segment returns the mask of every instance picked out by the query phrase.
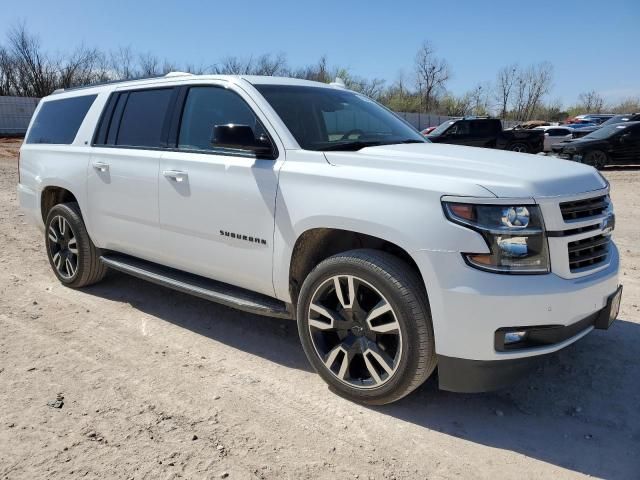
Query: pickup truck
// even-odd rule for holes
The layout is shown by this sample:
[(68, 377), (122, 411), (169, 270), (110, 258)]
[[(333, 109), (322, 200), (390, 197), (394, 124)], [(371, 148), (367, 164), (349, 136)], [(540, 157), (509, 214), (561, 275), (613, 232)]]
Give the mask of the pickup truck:
[(503, 130), (501, 120), (490, 118), (465, 117), (446, 121), (426, 136), (432, 143), (443, 143), (508, 150), (523, 153), (538, 153), (543, 151), (544, 133), (536, 130), (522, 129)]
[(542, 357), (568, 346), (596, 328), (606, 329), (617, 316), (621, 295), (618, 279), (619, 255), (612, 238), (613, 210), (607, 181), (591, 166), (543, 156), (529, 163), (523, 154), (431, 143), (397, 116), (369, 98), (342, 87), (286, 78), (247, 76), (202, 76), (174, 73), (167, 76), (60, 91), (40, 100), (20, 155), (18, 197), (27, 217), (41, 229), (52, 273), (65, 287), (82, 288), (100, 281), (112, 269), (250, 313), (294, 320), (308, 361), (335, 392), (356, 402), (385, 405), (407, 395), (437, 371), (440, 389), (462, 392), (487, 391), (526, 379), (526, 372)]

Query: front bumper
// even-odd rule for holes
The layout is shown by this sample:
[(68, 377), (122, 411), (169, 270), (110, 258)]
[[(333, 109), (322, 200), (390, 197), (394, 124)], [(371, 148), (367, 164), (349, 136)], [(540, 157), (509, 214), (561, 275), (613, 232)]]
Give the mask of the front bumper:
[(615, 243), (611, 242), (608, 263), (604, 268), (588, 275), (575, 278), (563, 278), (555, 273), (540, 275), (505, 275), (483, 272), (467, 265), (459, 252), (418, 251), (414, 257), (424, 279), (429, 298), (437, 354), (462, 359), (490, 361), (542, 355), (559, 350), (580, 338), (580, 334), (555, 344), (506, 352), (497, 351), (495, 347), (495, 332), (502, 328), (554, 325), (565, 326), (574, 324), (604, 308), (610, 295), (618, 288), (619, 255)]
[[(463, 393), (472, 393), (490, 391), (506, 387), (522, 379), (546, 357), (553, 354), (549, 353), (542, 355), (500, 360), (481, 361), (438, 355), (438, 369), (439, 389)], [(571, 325), (557, 329), (553, 334), (561, 337), (565, 334), (570, 337), (581, 338), (594, 329), (607, 329), (617, 316), (623, 287), (619, 287), (617, 291), (609, 297), (607, 304), (603, 309)]]

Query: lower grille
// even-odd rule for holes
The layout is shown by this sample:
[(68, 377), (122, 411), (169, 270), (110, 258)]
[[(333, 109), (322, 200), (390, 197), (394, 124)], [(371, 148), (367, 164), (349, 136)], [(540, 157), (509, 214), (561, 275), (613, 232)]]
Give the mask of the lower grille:
[(596, 236), (587, 238), (568, 243), (568, 251), (570, 271), (573, 272), (581, 270), (585, 268), (594, 268), (606, 261), (609, 249), (610, 237), (605, 235), (598, 235)]

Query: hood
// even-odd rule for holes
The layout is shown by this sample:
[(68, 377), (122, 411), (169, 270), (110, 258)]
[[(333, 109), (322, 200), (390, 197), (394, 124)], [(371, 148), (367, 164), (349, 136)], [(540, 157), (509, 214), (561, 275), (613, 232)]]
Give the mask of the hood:
[(550, 197), (577, 194), (604, 188), (606, 184), (602, 176), (592, 167), (574, 162), (540, 155), (533, 155), (490, 149), (443, 144), (423, 143), (425, 144), (408, 144), (368, 147), (355, 152), (325, 152), (328, 162), (337, 166), (352, 166), (385, 170), (391, 170), (395, 173), (403, 172), (412, 176), (412, 183), (416, 181), (415, 175), (423, 176), (424, 183), (431, 185), (442, 185), (442, 193), (453, 195), (469, 195), (471, 185), (483, 187), (498, 197)]

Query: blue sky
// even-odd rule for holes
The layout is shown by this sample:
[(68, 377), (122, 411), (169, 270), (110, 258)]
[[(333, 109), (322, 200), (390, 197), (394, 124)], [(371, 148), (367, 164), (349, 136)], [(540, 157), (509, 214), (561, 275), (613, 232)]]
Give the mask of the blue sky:
[(412, 74), (415, 52), (423, 40), (428, 39), (451, 65), (454, 76), (447, 87), (458, 95), (480, 83), (493, 80), (499, 67), (516, 62), (525, 65), (549, 60), (555, 67), (554, 86), (549, 99), (561, 99), (565, 105), (573, 103), (580, 92), (595, 89), (611, 101), (640, 94), (640, 0), (472, 1), (382, 1), (356, 2), (326, 0), (309, 2), (297, 1), (198, 1), (194, 0), (116, 1), (109, 2), (67, 0), (63, 2), (20, 0), (0, 0), (0, 40), (12, 25), (24, 20), (50, 52), (65, 52), (82, 43), (106, 50), (128, 45), (137, 52), (149, 52), (176, 62), (209, 65), (223, 57), (231, 55), (243, 57), (271, 52), (285, 54), (290, 65), (298, 66), (313, 62), (326, 53), (331, 64), (349, 67), (355, 75), (394, 80), (400, 71)]

